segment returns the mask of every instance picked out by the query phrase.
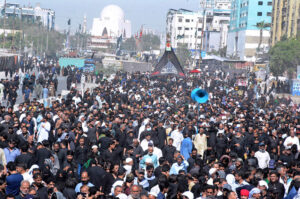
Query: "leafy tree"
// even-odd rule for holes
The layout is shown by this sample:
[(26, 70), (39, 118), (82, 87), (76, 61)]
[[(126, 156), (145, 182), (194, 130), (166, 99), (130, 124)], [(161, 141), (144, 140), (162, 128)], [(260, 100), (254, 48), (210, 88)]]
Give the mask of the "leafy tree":
[[(66, 35), (54, 30), (49, 30), (45, 27), (42, 26), (41, 22), (28, 19), (21, 19), (17, 17), (10, 17), (6, 19), (5, 25), (5, 29), (12, 29), (17, 31), (13, 34), (6, 34), (5, 39), (4, 38), (4, 34), (0, 35), (0, 46), (4, 46), (6, 48), (11, 49), (15, 51), (26, 48), (32, 49), (33, 53), (41, 55), (45, 52), (48, 56), (55, 56), (58, 51), (63, 49), (63, 45)], [(4, 20), (2, 17), (0, 20), (0, 28), (4, 28)]]
[(121, 46), (121, 50), (134, 51), (136, 51), (137, 47), (136, 49), (136, 41), (134, 37), (130, 37), (132, 38), (129, 38), (122, 42)]
[(300, 40), (299, 40), (292, 38), (284, 41), (281, 41), (275, 44), (276, 45), (271, 48), (270, 52), (270, 69), (272, 73), (276, 76), (282, 75), (283, 73), (288, 71), (290, 76), (292, 72), (292, 71), (296, 71), (297, 65), (299, 65), (300, 63)]
[(177, 56), (182, 66), (184, 66), (188, 64), (191, 60), (191, 53), (189, 49), (187, 48), (187, 44), (178, 44), (178, 46), (175, 53)]
[[(121, 45), (121, 49), (123, 50), (134, 51), (140, 50), (142, 51), (159, 50), (160, 48), (160, 39), (157, 35), (149, 34), (144, 34), (138, 43), (136, 40), (134, 37), (132, 37), (123, 41)], [(137, 42), (138, 44), (138, 46), (137, 47)]]
[(155, 50), (159, 50), (160, 48), (160, 39), (157, 35), (151, 34), (145, 34), (147, 35), (143, 35), (141, 39), (141, 47), (143, 51)]

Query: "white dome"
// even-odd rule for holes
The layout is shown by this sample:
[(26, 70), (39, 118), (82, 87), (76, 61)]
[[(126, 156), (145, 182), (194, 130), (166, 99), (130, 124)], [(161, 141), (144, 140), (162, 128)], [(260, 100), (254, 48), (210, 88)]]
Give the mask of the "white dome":
[(124, 13), (123, 11), (119, 6), (115, 5), (109, 5), (105, 7), (104, 7), (101, 13), (101, 19), (104, 20), (108, 20), (112, 21), (117, 20), (115, 21), (120, 21), (124, 22)]

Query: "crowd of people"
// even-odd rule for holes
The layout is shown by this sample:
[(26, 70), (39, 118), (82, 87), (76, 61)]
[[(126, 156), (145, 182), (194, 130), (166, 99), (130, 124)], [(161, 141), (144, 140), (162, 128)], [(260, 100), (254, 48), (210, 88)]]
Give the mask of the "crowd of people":
[[(83, 93), (70, 86), (70, 93), (63, 97), (54, 92), (55, 100), (46, 105), (37, 100), (24, 97), (24, 102), (19, 104), (16, 111), (10, 106), (0, 106), (0, 199), (47, 198), (74, 199), (81, 198), (158, 199), (189, 199), (224, 198), (233, 199), (238, 198), (263, 199), (300, 198), (300, 147), (299, 143), (300, 133), (300, 107), (289, 98), (278, 98), (270, 94), (257, 95), (255, 78), (249, 78), (248, 87), (239, 93), (235, 88), (235, 79), (221, 72), (207, 72), (200, 77), (188, 75), (185, 79), (172, 76), (152, 77), (148, 74), (136, 73), (132, 74), (118, 73), (112, 79), (99, 78), (95, 89), (87, 88)], [(198, 87), (207, 90), (210, 96), (207, 103), (199, 104), (190, 98), (191, 91)], [(45, 79), (29, 76), (33, 81), (34, 87), (25, 86), (25, 90), (35, 89), (37, 84), (47, 84)], [(52, 81), (58, 71), (50, 69), (47, 80)]]

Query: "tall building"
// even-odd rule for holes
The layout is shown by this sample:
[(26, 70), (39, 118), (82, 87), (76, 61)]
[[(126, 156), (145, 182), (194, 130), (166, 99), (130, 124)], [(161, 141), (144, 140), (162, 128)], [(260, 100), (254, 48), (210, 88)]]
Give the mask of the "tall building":
[[(261, 22), (267, 23), (271, 23), (272, 19), (272, 0), (232, 0), (231, 11), (230, 26), (228, 35), (227, 56), (233, 56), (237, 57), (241, 60), (254, 61), (259, 44), (260, 38), (260, 31), (261, 29), (257, 27)], [(263, 33), (261, 48), (266, 50), (269, 46), (270, 34), (270, 28), (265, 28), (262, 33)]]
[[(227, 38), (229, 26), (231, 6), (231, 0), (200, 0), (200, 12), (194, 12), (189, 10), (181, 9), (178, 10), (170, 9), (167, 15), (167, 32), (171, 37), (172, 47), (177, 48), (178, 44), (182, 43), (186, 44), (188, 48), (192, 51), (196, 50), (200, 51), (200, 46), (202, 43), (202, 50), (208, 52), (214, 51), (218, 51), (226, 46), (227, 46)], [(203, 38), (203, 42), (201, 41)]]
[(300, 31), (300, 1), (298, 0), (273, 0), (273, 4), (272, 25), (271, 33), (272, 41), (272, 45), (275, 45), (276, 42), (280, 41), (283, 36), (285, 36), (288, 38), (297, 36), (298, 31)]
[[(21, 7), (20, 4), (14, 3), (6, 3), (5, 12), (5, 16), (8, 17), (18, 17), (22, 19), (23, 20), (35, 22), (41, 22), (43, 26), (48, 28), (49, 30), (53, 30), (55, 27), (55, 13), (53, 10), (49, 9), (41, 8), (40, 4), (38, 4), (34, 7)], [(4, 14), (4, 5), (2, 2), (0, 9), (2, 10), (1, 15), (2, 18)]]
[(189, 10), (183, 9), (176, 10), (171, 8), (168, 12), (167, 17), (167, 34), (169, 34), (171, 41), (172, 47), (176, 49), (180, 44), (184, 44), (186, 45), (188, 49), (193, 50), (197, 47), (198, 48), (201, 43), (201, 39), (203, 16), (200, 12), (194, 12)]
[(206, 39), (205, 46), (205, 50), (209, 52), (210, 51), (217, 51), (227, 46), (227, 39), (229, 27), (231, 8), (231, 0), (213, 0), (213, 5), (212, 13), (210, 12), (208, 13), (212, 16), (208, 17), (208, 23), (207, 28), (205, 32)]

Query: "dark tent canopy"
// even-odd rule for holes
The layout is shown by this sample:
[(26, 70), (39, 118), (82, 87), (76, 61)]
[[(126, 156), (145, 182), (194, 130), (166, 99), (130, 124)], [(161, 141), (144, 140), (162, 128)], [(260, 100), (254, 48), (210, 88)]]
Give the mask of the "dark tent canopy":
[(168, 49), (170, 50), (166, 50), (164, 54), (158, 63), (155, 67), (154, 72), (150, 75), (154, 76), (165, 75), (170, 75), (170, 74), (182, 77), (186, 77), (185, 76), (183, 69), (180, 64), (177, 57), (174, 52), (173, 48)]

